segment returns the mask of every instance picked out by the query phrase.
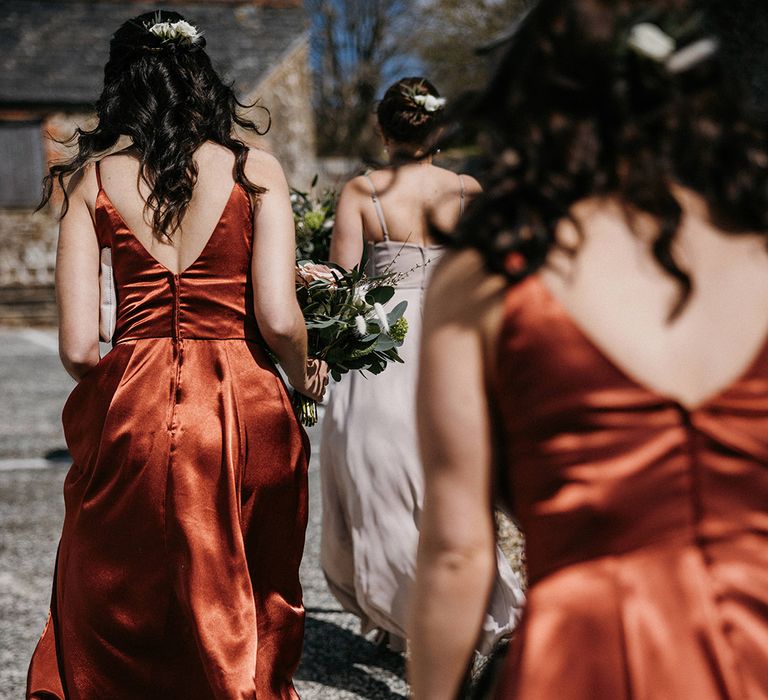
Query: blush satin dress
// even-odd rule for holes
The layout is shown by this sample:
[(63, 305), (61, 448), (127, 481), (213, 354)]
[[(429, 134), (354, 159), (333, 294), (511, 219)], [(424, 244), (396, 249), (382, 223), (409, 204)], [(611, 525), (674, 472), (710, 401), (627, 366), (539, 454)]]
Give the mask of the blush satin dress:
[(63, 411), (63, 425), (73, 464), (64, 484), (66, 513), (56, 566), (50, 617), (29, 668), (27, 697), (38, 700), (255, 699), (298, 698), (291, 680), (302, 650), (304, 614), (299, 576), (306, 524), (308, 443), (292, 409), (284, 384), (263, 349), (253, 311), (251, 265), (253, 229), (250, 196), (236, 184), (215, 229), (198, 259), (181, 274), (173, 274), (148, 253), (110, 202), (99, 181), (95, 223), (100, 246), (111, 246), (119, 305), (114, 347), (74, 389)]
[(500, 476), (507, 503), (519, 519), (526, 536), (530, 586), (525, 610), (496, 697), (505, 700), (765, 700), (768, 696), (768, 341), (739, 379), (692, 411), (634, 381), (591, 342), (535, 274), (508, 292), (499, 346), (497, 395), (506, 455)]
[[(390, 649), (405, 652), (410, 598), (415, 576), (419, 528), (424, 496), (423, 466), (419, 456), (416, 413), (416, 391), (424, 296), (429, 279), (445, 249), (439, 245), (422, 246), (392, 239), (373, 181), (369, 180), (371, 195), (383, 236), (382, 242), (368, 242), (367, 273), (374, 277), (390, 272), (402, 274), (387, 310), (406, 300), (407, 337), (399, 352), (404, 364), (391, 363), (381, 376), (364, 376), (352, 371), (333, 387), (322, 427), (320, 466), (323, 502), (320, 560), (330, 590), (345, 609), (359, 617), (363, 635), (377, 628), (388, 633)], [(494, 588), (478, 642), (479, 649), (487, 654), (500, 638), (513, 632), (524, 602), (522, 587), (499, 547)], [(464, 191), (462, 178), (458, 176), (462, 212)]]

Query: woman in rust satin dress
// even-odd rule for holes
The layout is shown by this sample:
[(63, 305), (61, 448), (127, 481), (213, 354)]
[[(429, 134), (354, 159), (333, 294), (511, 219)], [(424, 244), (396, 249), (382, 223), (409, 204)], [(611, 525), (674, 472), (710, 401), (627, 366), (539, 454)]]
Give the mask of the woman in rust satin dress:
[(421, 433), (427, 481), (412, 627), (411, 676), (415, 699), (455, 698), (480, 627), (493, 570), (492, 494), (494, 490), (519, 520), (526, 536), (529, 585), (526, 608), (493, 697), (520, 700), (765, 700), (768, 696), (768, 164), (768, 131), (748, 110), (741, 85), (720, 56), (719, 41), (690, 0), (540, 0), (518, 30), (492, 82), (472, 113), (495, 157), (488, 187), (459, 228), (465, 250), (450, 255), (436, 272), (427, 297), (419, 395)]
[[(66, 514), (56, 567), (50, 618), (30, 664), (27, 697), (39, 699), (296, 698), (291, 677), (302, 651), (303, 608), (298, 574), (307, 515), (307, 440), (293, 413), (284, 385), (263, 346), (267, 341), (296, 389), (320, 399), (325, 382), (324, 365), (306, 360), (306, 333), (293, 288), (293, 226), (287, 187), (278, 162), (232, 138), (233, 124), (256, 128), (236, 115), (234, 97), (212, 69), (197, 30), (175, 13), (143, 15), (121, 27), (113, 37), (95, 131), (80, 134), (75, 158), (51, 172), (69, 176), (67, 210), (62, 220), (57, 270), (62, 360), (79, 383), (66, 403), (62, 419), (73, 463), (64, 485)], [(98, 360), (99, 254), (110, 247), (119, 304), (112, 351)], [(134, 145), (91, 165), (94, 155), (112, 147), (120, 134), (130, 135)]]

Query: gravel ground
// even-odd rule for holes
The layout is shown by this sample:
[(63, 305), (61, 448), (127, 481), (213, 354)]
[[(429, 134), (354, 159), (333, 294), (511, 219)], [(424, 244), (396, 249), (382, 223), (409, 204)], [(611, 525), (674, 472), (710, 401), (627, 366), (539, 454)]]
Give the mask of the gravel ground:
[[(28, 662), (45, 621), (49, 602), (53, 566), (63, 515), (62, 485), (68, 464), (60, 421), (61, 408), (73, 384), (62, 369), (56, 354), (56, 335), (51, 331), (0, 328), (0, 467), (0, 700), (22, 699)], [(310, 520), (301, 572), (307, 615), (304, 656), (296, 675), (296, 687), (304, 700), (394, 700), (408, 696), (402, 655), (380, 650), (370, 641), (360, 636), (356, 618), (344, 612), (329, 592), (318, 563), (321, 510), (318, 468), (314, 460), (310, 469)], [(522, 571), (524, 564), (522, 538), (509, 519), (498, 517), (502, 547), (516, 570)], [(317, 429), (310, 431), (314, 454), (318, 453)]]

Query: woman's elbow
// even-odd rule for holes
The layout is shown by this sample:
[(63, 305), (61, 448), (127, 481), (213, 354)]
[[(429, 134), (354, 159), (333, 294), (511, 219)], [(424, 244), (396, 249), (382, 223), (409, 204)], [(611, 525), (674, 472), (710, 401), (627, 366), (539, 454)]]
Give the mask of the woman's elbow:
[(304, 327), (303, 320), (300, 314), (280, 313), (282, 314), (264, 314), (258, 320), (259, 329), (267, 342), (295, 339), (302, 331)]
[(59, 352), (61, 361), (66, 370), (76, 381), (80, 381), (90, 370), (98, 364), (100, 358), (98, 343), (76, 346), (62, 345)]
[(494, 547), (495, 539), (492, 527), (468, 522), (458, 531), (452, 527), (441, 527), (438, 523), (426, 521), (422, 531), (419, 544), (419, 557), (423, 560), (438, 561), (443, 568), (456, 571), (468, 568), (477, 568), (484, 569), (492, 565), (495, 557)]
[(470, 567), (478, 567), (485, 568), (492, 562), (493, 556), (492, 541), (476, 542), (451, 542), (443, 539), (439, 540), (422, 537), (420, 544), (420, 554), (422, 558), (438, 561), (447, 569), (458, 570)]

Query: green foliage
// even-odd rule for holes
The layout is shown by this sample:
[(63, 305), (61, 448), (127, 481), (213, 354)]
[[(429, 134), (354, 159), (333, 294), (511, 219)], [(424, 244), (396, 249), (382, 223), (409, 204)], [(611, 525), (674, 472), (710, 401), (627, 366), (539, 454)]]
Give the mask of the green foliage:
[(318, 176), (315, 176), (309, 191), (305, 192), (291, 188), (291, 201), (294, 219), (296, 239), (296, 254), (297, 260), (309, 259), (318, 260), (327, 260), (329, 256), (331, 232), (333, 228), (336, 208), (337, 194), (335, 190), (328, 188), (318, 192), (317, 187)]
[(408, 323), (405, 318), (401, 317), (390, 326), (390, 337), (395, 341), (401, 343), (403, 342), (408, 330)]

